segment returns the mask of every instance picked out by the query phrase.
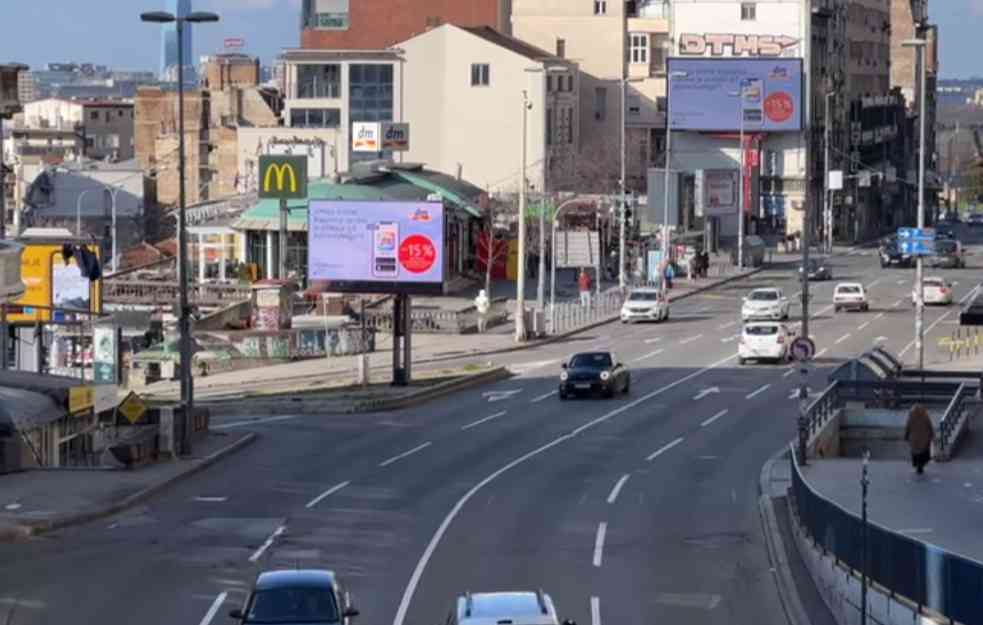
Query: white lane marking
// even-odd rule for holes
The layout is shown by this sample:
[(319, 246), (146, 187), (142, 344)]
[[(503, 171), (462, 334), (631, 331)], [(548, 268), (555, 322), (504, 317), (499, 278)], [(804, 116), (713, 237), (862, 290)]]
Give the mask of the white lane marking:
[(734, 321), (727, 323), (721, 325), (717, 327), (718, 330), (722, 330), (727, 329), (736, 325), (737, 325), (738, 322)]
[(198, 625), (209, 625), (216, 615), (227, 597), (228, 592), (221, 592), (215, 599), (206, 613)]
[(286, 528), (285, 526), (279, 526), (267, 540), (249, 557), (248, 561), (254, 563), (260, 559), (265, 551), (275, 542), (276, 538), (283, 534)]
[(634, 359), (632, 362), (639, 362), (656, 356), (664, 352), (664, 349), (659, 349), (655, 351), (640, 357)]
[(882, 278), (877, 278), (871, 282), (866, 285), (866, 288), (869, 289), (871, 288), (880, 282)]
[(702, 338), (704, 336), (701, 334), (695, 336), (684, 339), (679, 342), (680, 345), (684, 345), (693, 342)]
[(789, 377), (795, 373), (795, 371), (794, 369), (790, 369), (784, 373), (782, 377), (785, 378)]
[(653, 338), (647, 339), (645, 341), (646, 344), (652, 344), (660, 342), (663, 338), (664, 337), (657, 337)]
[(259, 418), (210, 426), (210, 429), (217, 430), (225, 429), (248, 425), (256, 425), (300, 418), (300, 415), (290, 415), (288, 416), (282, 416)]
[(228, 498), (223, 496), (196, 496), (193, 500), (197, 502), (212, 503), (219, 503), (227, 501)]
[(764, 392), (770, 388), (771, 384), (766, 384), (761, 387), (746, 396), (745, 398), (749, 400)]
[(896, 281), (897, 285), (904, 285), (907, 281), (903, 279), (899, 279)]
[(581, 432), (596, 426), (637, 407), (666, 392), (720, 367), (736, 358), (738, 354), (734, 353), (703, 368), (676, 380), (637, 399), (615, 409), (583, 425), (572, 432), (561, 436), (513, 460), (487, 476), (475, 485), (458, 500), (438, 527), (421, 556), (405, 588), (393, 621), (393, 625), (403, 625), (411, 602), (424, 572), (437, 547), (453, 521), (470, 499), (482, 489), (508, 471), (549, 450), (571, 439)]
[(522, 392), (522, 389), (515, 390), (489, 391), (482, 393), (482, 395), (489, 403), (493, 403), (511, 398), (512, 396)]
[(694, 401), (700, 400), (707, 396), (711, 394), (719, 394), (720, 392), (719, 387), (712, 387), (706, 388), (697, 393), (693, 398)]
[(835, 344), (839, 344), (847, 340), (851, 337), (851, 333), (847, 333), (835, 341)]
[(740, 338), (742, 336), (739, 334), (738, 334), (726, 337), (720, 339), (720, 342), (725, 343), (729, 343)]
[(555, 359), (551, 360), (535, 361), (530, 362), (513, 364), (508, 366), (509, 370), (515, 373), (523, 373), (545, 367), (554, 364), (559, 363), (560, 359)]
[(828, 352), (828, 348), (823, 348), (823, 349), (816, 353), (815, 357), (818, 358), (822, 356)]
[[(927, 335), (943, 320), (952, 314), (953, 310), (951, 310), (941, 316), (923, 330), (923, 335)], [(899, 358), (904, 357), (908, 350), (915, 345), (915, 341), (913, 338), (898, 355)]]
[(868, 327), (870, 323), (869, 321), (863, 323), (859, 326), (857, 328), (858, 331), (862, 331), (863, 330), (867, 327)]
[(899, 299), (891, 306), (895, 308), (902, 306), (901, 305), (904, 301), (904, 299)]
[(464, 431), (491, 420), (504, 416), (508, 411), (501, 411), (468, 424), (461, 427), (461, 430)]
[(335, 493), (347, 487), (350, 483), (349, 481), (345, 481), (330, 488), (316, 497), (306, 504), (306, 509), (311, 509), (326, 498)]
[(388, 459), (379, 464), (379, 467), (385, 467), (420, 451), (432, 445), (432, 442), (428, 441), (412, 449)]
[(550, 392), (532, 399), (529, 403), (538, 403), (548, 398), (558, 394), (558, 390), (554, 390)]
[(668, 451), (683, 442), (684, 438), (680, 437), (669, 443), (665, 445), (648, 456), (645, 460), (650, 462), (662, 454)]
[(601, 621), (599, 603), (599, 598), (595, 596), (590, 597), (591, 615), (591, 625), (601, 625)]
[(622, 489), (630, 477), (630, 474), (625, 474), (620, 478), (614, 486), (607, 499), (607, 504), (613, 504), (616, 500)]
[(878, 320), (884, 317), (886, 315), (883, 313), (878, 313), (874, 318), (874, 320)]
[(930, 528), (913, 528), (911, 529), (903, 529), (899, 530), (899, 533), (906, 534), (923, 534), (932, 533), (934, 530)]
[(594, 547), (593, 560), (593, 566), (600, 567), (602, 563), (603, 554), (603, 550), (607, 527), (607, 522), (600, 522), (597, 530)]
[(713, 416), (707, 419), (701, 423), (701, 427), (706, 427), (714, 422), (728, 413), (728, 409), (724, 409), (719, 412)]

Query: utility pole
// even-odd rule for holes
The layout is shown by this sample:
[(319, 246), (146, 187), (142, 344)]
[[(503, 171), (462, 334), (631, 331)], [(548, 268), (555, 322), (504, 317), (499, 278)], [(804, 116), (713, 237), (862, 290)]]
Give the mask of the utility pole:
[(522, 342), (526, 341), (525, 312), (526, 246), (526, 166), (527, 130), (527, 115), (532, 106), (528, 98), (528, 91), (522, 90), (522, 126), (520, 172), (519, 205), (517, 287), (515, 321), (515, 342)]
[(626, 229), (626, 209), (625, 205), (626, 199), (626, 143), (627, 123), (626, 119), (627, 77), (623, 74), (621, 82), (621, 113), (620, 176), (620, 207), (619, 262), (619, 286), (623, 291), (626, 287), (625, 264)]
[[(925, 121), (926, 109), (926, 70), (925, 40), (907, 40), (903, 45), (915, 48), (919, 69), (919, 152), (917, 228), (921, 231), (925, 226), (925, 156), (926, 148), (925, 143), (926, 125)], [(923, 257), (919, 254), (916, 258), (916, 309), (915, 332), (916, 349), (918, 353), (918, 370), (924, 370), (924, 307)]]
[(831, 254), (833, 245), (832, 224), (832, 214), (831, 191), (829, 187), (830, 163), (830, 146), (832, 115), (831, 112), (831, 100), (835, 93), (830, 92), (826, 94), (824, 117), (824, 180), (823, 184), (824, 192), (824, 206), (823, 221), (825, 233), (825, 243), (824, 247), (827, 254)]
[(868, 471), (870, 454), (869, 450), (865, 450), (862, 463), (861, 493), (862, 523), (862, 552), (861, 565), (862, 569), (861, 574), (861, 608), (860, 625), (867, 625), (868, 568), (868, 555), (869, 549), (868, 542), (869, 538), (868, 523), (867, 505), (869, 481), (868, 476)]
[(744, 129), (745, 125), (744, 120), (745, 115), (744, 98), (745, 81), (742, 79), (739, 83), (738, 92), (740, 117), (739, 122), (740, 177), (738, 228), (738, 272), (743, 271), (744, 248), (745, 200), (745, 134)]

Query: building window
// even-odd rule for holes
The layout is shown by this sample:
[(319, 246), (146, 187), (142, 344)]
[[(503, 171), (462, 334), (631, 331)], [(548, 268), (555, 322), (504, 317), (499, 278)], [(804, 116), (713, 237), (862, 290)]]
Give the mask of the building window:
[(648, 33), (630, 33), (630, 62), (633, 64), (647, 64), (649, 61), (648, 55), (650, 42)]
[(471, 86), (489, 86), (490, 82), (490, 65), (485, 63), (486, 64), (471, 64)]
[(91, 120), (95, 121), (99, 119), (99, 112), (97, 111), (91, 111), (90, 114), (90, 120)]
[(565, 58), (565, 43), (566, 45), (565, 39), (561, 38), (556, 38), (556, 56), (561, 58)]
[(303, 14), (305, 28), (321, 30), (347, 30), (350, 24), (349, 17), (349, 0), (304, 0)]
[(607, 88), (603, 87), (595, 87), (594, 110), (594, 114), (595, 120), (600, 121), (604, 120), (606, 118), (607, 98)]
[[(547, 92), (551, 93), (555, 91), (554, 82), (554, 77), (551, 75), (547, 75)], [(561, 80), (561, 84), (562, 86), (562, 82)]]
[[(352, 130), (351, 123), (360, 122), (393, 121), (394, 110), (393, 84), (394, 68), (392, 63), (384, 64), (350, 64), (349, 69), (349, 106), (350, 116), (349, 135)], [(379, 157), (374, 153), (352, 152), (351, 161), (372, 160)], [(384, 153), (382, 158), (388, 158), (389, 153)]]
[(629, 95), (628, 100), (628, 115), (635, 117), (640, 116), (641, 110), (641, 97), (638, 95)]
[(290, 126), (298, 128), (337, 128), (340, 124), (340, 109), (332, 108), (296, 108), (290, 110)]
[(669, 41), (668, 34), (662, 33), (654, 34), (651, 56), (651, 72), (666, 72), (666, 58), (668, 53)]
[(606, 15), (606, 10), (607, 0), (594, 0), (594, 15)]
[(297, 65), (297, 97), (301, 99), (324, 98), (340, 98), (341, 65), (335, 64), (327, 64), (323, 65)]
[(552, 145), (553, 141), (554, 117), (554, 109), (547, 109), (546, 114), (546, 145)]
[(572, 144), (574, 135), (573, 120), (573, 107), (567, 108), (566, 113), (567, 121), (566, 119), (567, 141), (568, 144)]
[(756, 21), (756, 3), (752, 2), (741, 2), (741, 21)]

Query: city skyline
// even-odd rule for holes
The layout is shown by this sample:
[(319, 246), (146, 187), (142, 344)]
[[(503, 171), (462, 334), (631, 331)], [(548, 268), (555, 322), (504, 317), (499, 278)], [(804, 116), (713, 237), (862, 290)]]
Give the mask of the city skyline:
[[(162, 42), (159, 28), (154, 39), (139, 21), (139, 14), (144, 11), (172, 9), (174, 0), (136, 0), (127, 3), (127, 11), (122, 11), (108, 2), (92, 5), (56, 0), (58, 11), (52, 11), (50, 5), (40, 6), (35, 3), (21, 3), (4, 6), (3, 14), (19, 26), (0, 39), (0, 62), (19, 61), (36, 68), (50, 62), (89, 62), (123, 70), (159, 71)], [(283, 48), (298, 48), (300, 0), (198, 0), (196, 10), (216, 11), (221, 17), (221, 22), (195, 33), (195, 49), (199, 55), (221, 52), (224, 37), (242, 38), (247, 42), (243, 52), (260, 58), (264, 64), (271, 63)], [(983, 22), (983, 0), (937, 0), (929, 4), (930, 19), (940, 27), (941, 78), (960, 79), (983, 76), (970, 47), (978, 28)], [(116, 37), (102, 37), (94, 42), (89, 37), (96, 27), (115, 28)], [(52, 31), (60, 33), (58, 38), (47, 37)], [(43, 39), (45, 46), (35, 45)]]
[[(186, 77), (189, 82), (194, 80), (193, 34), (194, 30), (193, 24), (184, 24), (182, 41), (178, 42), (178, 31), (176, 23), (169, 23), (161, 26), (161, 53), (159, 75), (163, 80), (171, 69), (176, 67), (179, 62), (179, 52), (183, 54), (186, 71), (191, 71)], [(168, 11), (179, 18), (185, 17), (192, 12), (191, 0), (168, 0)]]

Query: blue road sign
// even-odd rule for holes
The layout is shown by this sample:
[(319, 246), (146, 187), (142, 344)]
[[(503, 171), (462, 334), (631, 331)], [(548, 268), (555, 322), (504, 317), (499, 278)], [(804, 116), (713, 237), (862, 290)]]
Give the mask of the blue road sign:
[(899, 239), (899, 249), (902, 254), (910, 256), (932, 256), (936, 253), (934, 240), (914, 239)]
[(923, 229), (903, 227), (897, 230), (897, 236), (900, 242), (910, 240), (935, 241), (935, 228), (921, 228)]

